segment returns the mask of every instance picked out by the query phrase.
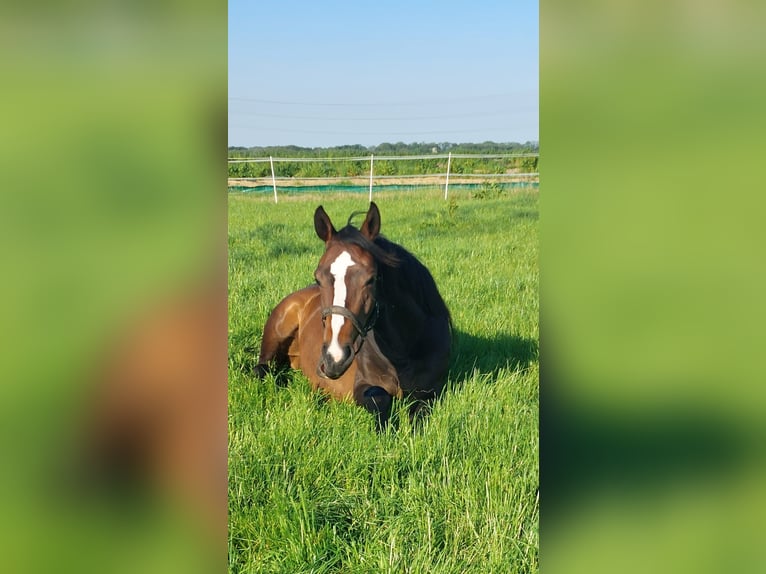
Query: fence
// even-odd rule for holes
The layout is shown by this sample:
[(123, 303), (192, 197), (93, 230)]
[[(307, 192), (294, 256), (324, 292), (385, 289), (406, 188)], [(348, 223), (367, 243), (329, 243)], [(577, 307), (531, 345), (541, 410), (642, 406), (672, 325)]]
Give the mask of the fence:
[[(302, 188), (326, 185), (369, 186), (369, 197), (372, 201), (373, 186), (377, 181), (379, 188), (400, 186), (408, 182), (412, 185), (444, 185), (444, 200), (448, 198), (450, 184), (474, 184), (478, 181), (492, 181), (511, 184), (520, 182), (535, 183), (539, 181), (539, 153), (497, 154), (447, 154), (395, 156), (384, 156), (324, 157), (281, 158), (277, 157), (247, 158), (228, 158), (229, 167), (236, 164), (270, 164), (265, 174), (253, 177), (228, 177), (228, 187), (257, 188), (272, 187), (274, 202), (278, 202), (277, 187), (294, 190)], [(275, 164), (299, 164), (304, 163), (329, 164), (339, 162), (349, 164), (370, 163), (367, 174), (360, 174), (358, 168), (352, 173), (319, 176), (289, 175), (278, 175)], [(446, 160), (446, 171), (419, 173), (400, 173), (393, 175), (384, 170), (377, 175), (374, 168), (382, 162), (403, 162), (414, 161), (427, 162), (431, 160), (440, 161)], [(476, 168), (476, 160), (496, 160), (494, 167), (505, 163), (506, 168), (503, 173), (486, 173)], [(456, 170), (453, 161), (470, 160), (470, 173), (463, 169)], [(485, 167), (493, 166), (487, 161)]]

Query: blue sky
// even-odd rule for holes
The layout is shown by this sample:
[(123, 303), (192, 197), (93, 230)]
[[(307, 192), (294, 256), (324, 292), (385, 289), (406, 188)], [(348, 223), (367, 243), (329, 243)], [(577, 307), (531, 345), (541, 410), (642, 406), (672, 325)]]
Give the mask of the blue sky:
[(229, 145), (250, 146), (283, 145), (322, 147), (349, 144), (372, 146), (387, 142), (524, 142), (539, 140), (538, 0), (409, 1), (367, 2), (284, 0), (270, 2), (229, 0)]

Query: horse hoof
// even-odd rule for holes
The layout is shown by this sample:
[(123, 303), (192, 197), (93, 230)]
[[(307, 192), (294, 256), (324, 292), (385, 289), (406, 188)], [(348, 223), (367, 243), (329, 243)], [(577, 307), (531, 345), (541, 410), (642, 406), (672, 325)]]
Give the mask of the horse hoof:
[(392, 401), (391, 397), (383, 388), (375, 386), (364, 390), (362, 405), (375, 416), (375, 424), (376, 430), (379, 434), (384, 431), (388, 425)]
[(253, 374), (257, 379), (262, 380), (269, 372), (268, 365), (258, 364), (253, 367)]

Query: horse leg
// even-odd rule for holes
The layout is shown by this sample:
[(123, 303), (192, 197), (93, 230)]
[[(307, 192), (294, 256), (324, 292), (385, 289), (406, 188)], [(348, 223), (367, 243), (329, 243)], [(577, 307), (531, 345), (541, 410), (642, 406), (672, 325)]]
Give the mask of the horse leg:
[(419, 382), (419, 388), (413, 390), (406, 395), (414, 401), (409, 408), (409, 418), (413, 428), (417, 428), (422, 421), (429, 413), (433, 404), (441, 393), (447, 380), (450, 348), (451, 344), (451, 335), (448, 329), (441, 329), (439, 324), (433, 324), (431, 332), (436, 333), (442, 332), (442, 337), (435, 340), (435, 345), (424, 359), (423, 366), (419, 369), (419, 374), (416, 378)]
[(264, 327), (262, 341), (258, 361), (253, 370), (256, 377), (261, 380), (268, 373), (278, 372), (290, 367), (289, 350), (297, 335), (299, 324), (299, 315), (294, 301), (292, 301), (292, 296), (288, 296), (272, 311)]
[(436, 398), (436, 392), (416, 392), (408, 396), (414, 400), (409, 409), (409, 419), (413, 428), (417, 428), (426, 416), (430, 413), (431, 407)]
[(356, 388), (354, 392), (354, 396), (357, 403), (375, 416), (376, 428), (377, 432), (382, 432), (388, 424), (392, 406), (392, 396), (381, 387), (377, 386), (365, 386)]

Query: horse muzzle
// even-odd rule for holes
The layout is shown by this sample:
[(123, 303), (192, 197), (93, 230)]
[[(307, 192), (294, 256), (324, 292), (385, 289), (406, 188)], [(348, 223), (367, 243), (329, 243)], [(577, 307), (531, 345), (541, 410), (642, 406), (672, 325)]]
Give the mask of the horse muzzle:
[(326, 318), (335, 314), (340, 315), (351, 321), (358, 334), (357, 343), (342, 346), (342, 354), (339, 360), (328, 352), (328, 344), (326, 343), (322, 346), (320, 359), (317, 369), (317, 374), (322, 378), (337, 379), (345, 373), (358, 353), (367, 334), (373, 327), (377, 321), (379, 309), (378, 303), (376, 301), (372, 312), (367, 318), (366, 322), (362, 324), (358, 317), (346, 308), (338, 306), (333, 306), (322, 309), (321, 314), (323, 325)]
[(324, 378), (337, 379), (343, 375), (352, 363), (355, 357), (355, 353), (350, 345), (347, 345), (342, 348), (343, 352), (340, 360), (336, 360), (336, 358), (329, 354), (327, 350), (327, 345), (323, 345), (319, 363), (317, 370), (318, 375)]

